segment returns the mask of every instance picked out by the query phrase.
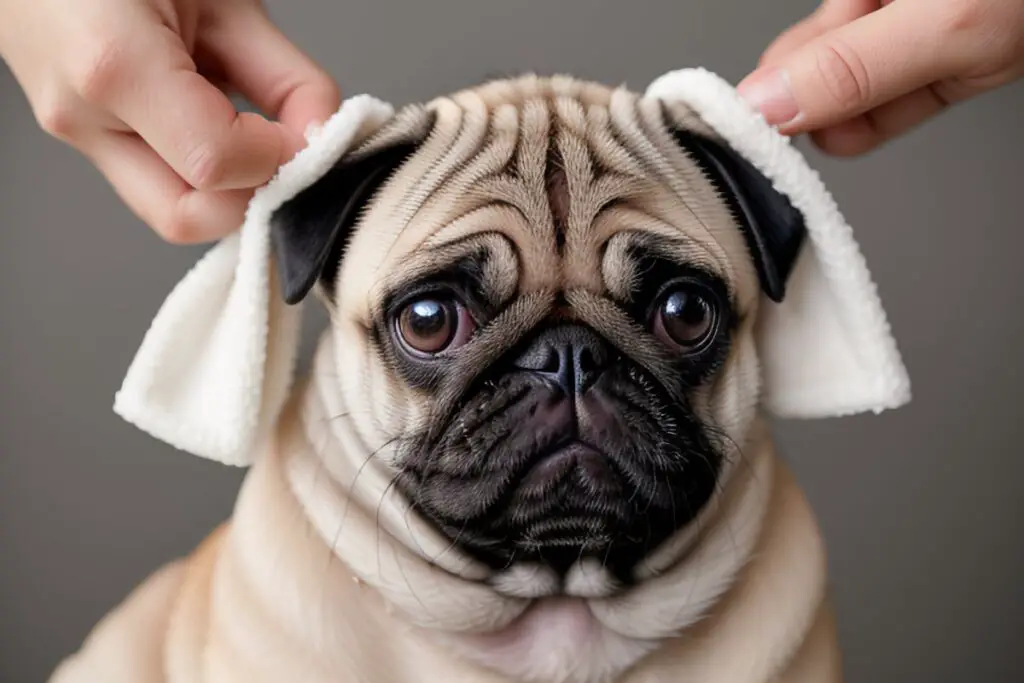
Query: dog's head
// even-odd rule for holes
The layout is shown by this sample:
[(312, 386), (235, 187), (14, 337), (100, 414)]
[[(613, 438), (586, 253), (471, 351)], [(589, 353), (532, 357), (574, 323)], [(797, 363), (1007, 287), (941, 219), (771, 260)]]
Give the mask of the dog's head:
[[(527, 78), (492, 83), (402, 111), (384, 128), (275, 213), (271, 227), (287, 301), (298, 302), (315, 288), (331, 312), (339, 384), (351, 423), (368, 456), (382, 447), (398, 491), (457, 548), (493, 568), (496, 578), (530, 567), (531, 581), (495, 582), (512, 593), (610, 592), (636, 581), (641, 562), (696, 519), (728, 477), (756, 414), (760, 388), (754, 334), (763, 295), (779, 301), (805, 232), (801, 218), (783, 195), (688, 109), (575, 80)], [(608, 570), (600, 586), (585, 588), (575, 579), (577, 567), (596, 564)]]

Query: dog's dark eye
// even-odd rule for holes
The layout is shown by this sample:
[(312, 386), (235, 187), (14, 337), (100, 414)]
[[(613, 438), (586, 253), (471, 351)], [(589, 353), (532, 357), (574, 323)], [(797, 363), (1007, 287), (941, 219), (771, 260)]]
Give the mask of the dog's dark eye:
[(662, 297), (654, 313), (652, 327), (654, 334), (671, 346), (688, 350), (695, 350), (704, 345), (711, 337), (714, 332), (717, 312), (713, 303), (713, 297), (696, 285), (679, 285), (667, 291)]
[(411, 351), (419, 355), (434, 355), (465, 343), (472, 330), (472, 319), (461, 305), (455, 301), (438, 296), (433, 296), (415, 300), (406, 305), (399, 313), (396, 326), (401, 341)]

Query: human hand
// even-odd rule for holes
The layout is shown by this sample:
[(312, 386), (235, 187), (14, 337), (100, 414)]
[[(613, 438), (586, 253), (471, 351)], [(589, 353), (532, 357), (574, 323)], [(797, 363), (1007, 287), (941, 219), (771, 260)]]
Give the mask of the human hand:
[(757, 70), (739, 84), (739, 91), (785, 134), (809, 133), (815, 144), (828, 153), (846, 156), (864, 153), (918, 125), (950, 105), (1007, 84), (1024, 75), (1024, 0), (826, 0), (812, 15), (782, 34), (765, 52)]
[[(95, 164), (134, 213), (167, 240), (176, 243), (196, 243), (219, 239), (239, 227), (252, 190), (270, 179), (278, 167), (302, 147), (305, 127), (328, 118), (339, 106), (339, 93), (332, 79), (299, 50), (270, 22), (257, 0), (0, 0), (0, 54), (26, 93), (40, 127), (80, 151)], [(230, 87), (277, 121), (251, 113), (238, 113), (226, 94)]]

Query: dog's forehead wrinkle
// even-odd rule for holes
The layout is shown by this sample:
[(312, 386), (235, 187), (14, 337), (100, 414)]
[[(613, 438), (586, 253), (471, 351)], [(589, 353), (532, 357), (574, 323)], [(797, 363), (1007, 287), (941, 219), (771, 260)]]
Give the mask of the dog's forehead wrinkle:
[(563, 97), (579, 100), (588, 106), (594, 104), (606, 106), (612, 89), (604, 84), (559, 74), (546, 77), (535, 73), (528, 73), (515, 77), (493, 80), (472, 88), (481, 98), (491, 106), (506, 103), (520, 104), (530, 99), (551, 99)]
[(509, 165), (519, 143), (519, 137), (516, 111), (503, 107), (495, 115), (495, 124), (489, 127), (482, 146), (476, 154), (463, 160), (460, 164), (454, 167), (442, 190), (424, 200), (415, 217), (417, 223), (426, 225), (428, 233), (433, 225), (435, 231), (477, 209), (487, 206), (494, 199), (480, 190), (481, 184), (501, 174)]
[[(368, 231), (385, 219), (394, 224), (408, 217), (376, 264), (387, 269), (411, 259), (427, 243), (447, 241), (491, 230), (509, 238), (517, 260), (517, 285), (525, 291), (540, 290), (585, 289), (597, 295), (610, 292), (606, 243), (620, 231), (653, 231), (663, 240), (669, 225), (680, 235), (693, 238), (692, 252), (703, 251), (701, 258), (730, 281), (738, 278), (727, 255), (736, 239), (742, 239), (719, 190), (710, 183), (697, 165), (672, 140), (669, 125), (702, 125), (698, 117), (687, 107), (666, 108), (660, 101), (646, 99), (624, 88), (611, 88), (568, 78), (557, 80), (530, 75), (465, 90), (405, 113), (407, 127), (421, 126), (426, 113), (431, 114), (433, 150), (420, 152), (420, 161), (390, 197), (403, 209), (365, 222)], [(636, 226), (628, 214), (606, 219), (626, 209), (636, 209)], [(466, 220), (479, 210), (480, 220)]]
[(396, 202), (398, 210), (392, 218), (398, 220), (399, 237), (411, 220), (435, 194), (438, 190), (450, 182), (452, 175), (477, 154), (482, 143), (490, 133), (490, 118), (483, 104), (476, 99), (466, 98), (461, 103), (447, 98), (437, 101), (430, 108), (436, 115), (435, 124), (430, 136), (422, 146), (417, 155), (421, 163), (408, 170), (406, 181)]
[(610, 129), (621, 145), (635, 157), (643, 170), (643, 174), (664, 182), (673, 175), (673, 169), (666, 157), (666, 145), (655, 145), (650, 135), (651, 131), (645, 124), (644, 115), (649, 106), (645, 106), (643, 101), (625, 91), (617, 91), (613, 97), (609, 107)]
[(636, 178), (645, 176), (643, 169), (622, 144), (615, 130), (612, 126), (610, 112), (606, 107), (593, 106), (588, 111), (588, 140), (592, 141), (592, 153), (598, 165), (605, 168), (609, 172), (618, 174), (622, 176)]
[(747, 282), (737, 280), (738, 269), (735, 261), (725, 255), (735, 248), (746, 249), (741, 245), (736, 245), (731, 224), (726, 226), (681, 221), (676, 201), (662, 197), (644, 202), (620, 202), (607, 212), (603, 218), (625, 227), (615, 230), (616, 234), (626, 233), (631, 240), (649, 245), (653, 249), (659, 250), (672, 259), (683, 263), (690, 262), (701, 265), (741, 291), (757, 285), (754, 280), (753, 263), (749, 264)]
[(363, 141), (346, 155), (346, 160), (355, 161), (382, 149), (408, 143), (421, 141), (428, 136), (436, 121), (436, 113), (421, 104), (411, 104), (403, 107), (380, 129)]

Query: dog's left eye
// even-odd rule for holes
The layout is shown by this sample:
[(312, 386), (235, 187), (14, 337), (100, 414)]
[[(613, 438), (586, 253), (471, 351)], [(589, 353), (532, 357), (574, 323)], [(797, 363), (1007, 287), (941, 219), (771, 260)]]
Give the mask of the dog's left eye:
[(690, 352), (701, 349), (714, 336), (717, 320), (717, 310), (714, 304), (714, 297), (702, 287), (690, 284), (680, 284), (666, 291), (661, 297), (654, 311), (651, 323), (654, 334), (670, 346)]
[(473, 330), (473, 319), (461, 304), (453, 299), (440, 296), (429, 296), (412, 301), (404, 306), (397, 317), (396, 326), (399, 338), (406, 347), (416, 355), (429, 356), (460, 346), (467, 341)]

